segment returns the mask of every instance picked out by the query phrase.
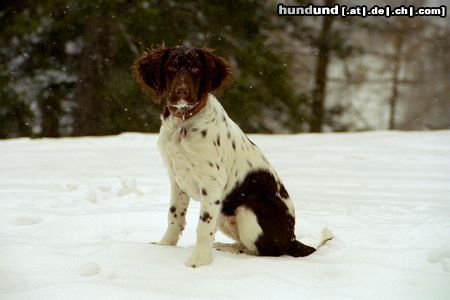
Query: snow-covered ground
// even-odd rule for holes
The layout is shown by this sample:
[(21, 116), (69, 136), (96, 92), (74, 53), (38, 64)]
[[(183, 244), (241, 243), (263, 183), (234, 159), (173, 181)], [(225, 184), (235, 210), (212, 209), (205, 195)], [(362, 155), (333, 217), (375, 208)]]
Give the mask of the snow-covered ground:
[[(450, 131), (431, 132), (376, 132), (347, 134), (252, 136), (278, 171), (295, 203), (297, 214), (297, 235), (300, 240), (314, 245), (319, 241), (321, 229), (327, 225), (337, 236), (312, 256), (304, 258), (281, 257), (277, 258), (245, 256), (214, 251), (214, 260), (211, 265), (193, 269), (184, 266), (194, 244), (199, 204), (193, 200), (188, 215), (188, 225), (178, 247), (166, 247), (149, 244), (159, 240), (165, 230), (169, 191), (168, 179), (156, 146), (157, 135), (127, 134), (113, 137), (49, 139), (35, 140), (23, 139), (0, 141), (0, 299), (320, 299), (450, 299)], [(226, 242), (226, 238), (218, 233), (217, 239)]]

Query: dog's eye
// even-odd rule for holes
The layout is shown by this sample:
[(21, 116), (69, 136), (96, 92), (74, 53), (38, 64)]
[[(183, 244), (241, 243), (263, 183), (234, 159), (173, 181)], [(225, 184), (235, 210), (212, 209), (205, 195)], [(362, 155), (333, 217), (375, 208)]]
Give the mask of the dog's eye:
[(199, 72), (199, 68), (197, 67), (191, 67), (190, 70), (193, 74), (194, 72), (194, 74)]
[(177, 70), (174, 66), (170, 66), (166, 69), (170, 72), (176, 72)]

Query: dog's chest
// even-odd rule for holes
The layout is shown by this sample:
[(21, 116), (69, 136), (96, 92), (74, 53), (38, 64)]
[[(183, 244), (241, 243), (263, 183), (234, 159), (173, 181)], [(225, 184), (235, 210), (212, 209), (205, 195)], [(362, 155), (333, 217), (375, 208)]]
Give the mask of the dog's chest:
[(200, 187), (208, 181), (206, 177), (210, 177), (206, 168), (211, 161), (217, 160), (217, 149), (207, 136), (208, 132), (212, 133), (214, 129), (205, 129), (196, 127), (192, 126), (180, 126), (170, 131), (165, 131), (160, 144), (160, 150), (165, 156), (168, 163), (169, 171), (176, 182), (182, 190), (195, 199), (199, 199), (200, 195)]

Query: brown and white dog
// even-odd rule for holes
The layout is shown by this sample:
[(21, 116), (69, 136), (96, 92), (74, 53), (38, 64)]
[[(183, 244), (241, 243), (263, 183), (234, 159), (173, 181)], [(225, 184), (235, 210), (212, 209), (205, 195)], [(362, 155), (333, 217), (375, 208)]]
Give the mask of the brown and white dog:
[[(273, 168), (260, 150), (229, 117), (221, 105), (212, 93), (231, 78), (231, 69), (228, 63), (222, 58), (213, 54), (209, 49), (179, 46), (171, 48), (162, 47), (150, 50), (134, 62), (133, 69), (135, 77), (142, 88), (149, 93), (159, 102), (161, 98), (165, 99), (158, 145), (163, 158), (167, 166), (171, 184), (171, 195), (167, 229), (159, 244), (164, 245), (176, 245), (185, 224), (185, 217), (190, 197), (201, 202), (200, 219), (197, 228), (197, 240), (193, 253), (187, 262), (187, 266), (196, 267), (210, 263), (212, 258), (211, 251), (214, 244), (214, 237), (217, 228), (237, 242), (233, 245), (215, 244), (219, 249), (265, 256), (291, 255), (295, 257), (306, 256), (314, 252), (315, 248), (303, 244), (295, 238), (295, 213), (292, 200)], [(330, 230), (324, 229), (320, 246), (332, 237)]]

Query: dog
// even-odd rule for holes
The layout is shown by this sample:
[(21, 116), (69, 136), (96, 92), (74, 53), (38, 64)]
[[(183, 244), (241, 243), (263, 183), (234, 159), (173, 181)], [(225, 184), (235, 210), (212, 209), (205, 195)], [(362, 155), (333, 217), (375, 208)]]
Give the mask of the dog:
[[(185, 218), (190, 198), (199, 200), (201, 205), (196, 244), (187, 265), (194, 268), (211, 263), (212, 257), (212, 250), (214, 246), (220, 250), (264, 256), (275, 256), (288, 255), (296, 257), (307, 256), (317, 250), (313, 247), (305, 245), (297, 240), (294, 232), (295, 226), (295, 213), (293, 203), (288, 193), (274, 169), (261, 151), (229, 117), (213, 93), (230, 81), (232, 74), (230, 64), (223, 58), (216, 55), (209, 48), (193, 48), (182, 46), (167, 48), (163, 46), (148, 51), (141, 57), (136, 59), (132, 67), (136, 79), (143, 90), (152, 96), (156, 102), (160, 103), (161, 99), (165, 100), (161, 117), (162, 122), (158, 142), (158, 146), (168, 170), (171, 187), (170, 208), (168, 214), (168, 227), (158, 245), (176, 245), (186, 223)], [(214, 243), (214, 236), (217, 228), (237, 243), (230, 245)], [(331, 232), (325, 228), (319, 247), (332, 237)]]

